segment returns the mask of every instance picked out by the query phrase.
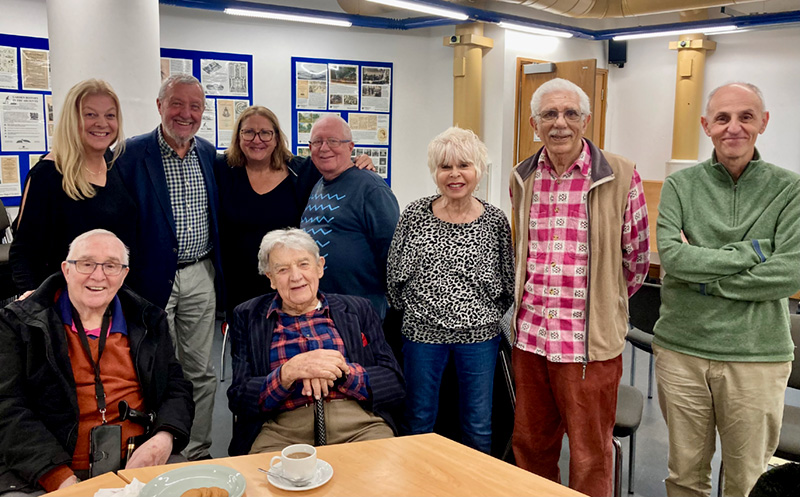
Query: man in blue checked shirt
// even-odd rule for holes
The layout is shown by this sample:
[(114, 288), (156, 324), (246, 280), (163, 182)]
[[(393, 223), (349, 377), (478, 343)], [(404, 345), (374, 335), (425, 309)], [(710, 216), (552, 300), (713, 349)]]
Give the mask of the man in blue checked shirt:
[(233, 345), (233, 381), (228, 391), (229, 407), (236, 417), (229, 455), (276, 451), (292, 443), (314, 443), (314, 415), (312, 406), (315, 399), (324, 398), (328, 444), (393, 437), (396, 431), (391, 411), (400, 406), (405, 395), (404, 383), (400, 369), (382, 332), (380, 319), (368, 300), (360, 297), (321, 293), (317, 290), (326, 265), (314, 240), (300, 228), (270, 231), (263, 239), (259, 251), (259, 271), (267, 276), (277, 293), (255, 298), (236, 307), (230, 332)]

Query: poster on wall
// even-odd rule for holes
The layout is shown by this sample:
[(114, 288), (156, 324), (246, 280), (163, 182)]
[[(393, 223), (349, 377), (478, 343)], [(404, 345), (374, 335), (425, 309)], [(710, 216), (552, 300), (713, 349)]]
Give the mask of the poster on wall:
[(381, 114), (358, 114), (350, 113), (348, 123), (352, 131), (353, 141), (358, 144), (383, 145), (388, 145), (389, 127), (389, 115)]
[(300, 109), (327, 109), (328, 68), (327, 64), (311, 63), (300, 63), (296, 65), (295, 74), (295, 89), (296, 93), (295, 102), (295, 108)]
[(360, 155), (367, 155), (371, 158), (377, 173), (385, 180), (388, 176), (388, 150), (385, 148), (374, 148), (354, 147), (352, 156), (354, 158)]
[(393, 63), (292, 57), (292, 86), (294, 107), (292, 111), (292, 149), (299, 157), (311, 154), (308, 145), (313, 124), (323, 116), (331, 114), (338, 115), (348, 122), (351, 129), (354, 147), (353, 156), (365, 154), (371, 157), (377, 172), (390, 184), (391, 178), (391, 128)]
[(0, 197), (13, 197), (21, 195), (19, 161), (19, 157), (15, 155), (8, 155), (4, 156), (0, 156)]
[(187, 74), (192, 75), (193, 63), (192, 59), (174, 58), (161, 57), (160, 66), (161, 80), (162, 82), (169, 77), (176, 74)]
[(202, 122), (197, 134), (199, 136), (207, 140), (213, 144), (216, 144), (216, 99), (206, 98), (205, 108), (202, 117)]
[(50, 150), (51, 148), (52, 137), (54, 133), (54, 110), (52, 98), (52, 94), (44, 95), (47, 124), (46, 128), (47, 134), (47, 150)]
[(329, 64), (328, 67), (330, 77), (329, 98), (329, 109), (358, 110), (358, 67), (355, 65), (337, 64)]
[(18, 90), (18, 82), (17, 69), (18, 65), (17, 58), (17, 52), (15, 47), (0, 46), (0, 89), (7, 89)]
[(337, 112), (299, 112), (297, 118), (298, 123), (297, 132), (297, 142), (300, 143), (307, 144), (310, 138), (311, 129), (314, 123), (322, 117), (328, 115), (336, 115), (341, 117), (341, 114)]
[(22, 62), (22, 86), (24, 90), (50, 90), (50, 78), (49, 51), (33, 49), (21, 48), (20, 51)]
[(10, 152), (35, 151), (46, 150), (45, 137), (45, 124), (43, 112), (43, 95), (36, 94), (0, 93), (0, 145), (3, 151)]
[(201, 83), (207, 95), (218, 95), (247, 97), (249, 95), (248, 82), (248, 63), (244, 62), (209, 59), (201, 59), (200, 62)]
[(391, 68), (385, 67), (373, 67), (363, 66), (362, 71), (361, 102), (361, 111), (373, 111), (388, 112), (391, 93)]

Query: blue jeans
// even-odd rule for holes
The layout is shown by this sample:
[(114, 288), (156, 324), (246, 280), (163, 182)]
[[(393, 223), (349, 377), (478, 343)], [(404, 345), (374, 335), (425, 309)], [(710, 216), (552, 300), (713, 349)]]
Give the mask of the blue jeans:
[(491, 452), (491, 420), (494, 373), (501, 335), (484, 342), (469, 344), (429, 344), (416, 342), (403, 338), (404, 372), (407, 390), (405, 415), (408, 434), (429, 433), (433, 431), (437, 415), (440, 389), (443, 373), (451, 352), (454, 358), (459, 392), (459, 417), (464, 444), (486, 453)]

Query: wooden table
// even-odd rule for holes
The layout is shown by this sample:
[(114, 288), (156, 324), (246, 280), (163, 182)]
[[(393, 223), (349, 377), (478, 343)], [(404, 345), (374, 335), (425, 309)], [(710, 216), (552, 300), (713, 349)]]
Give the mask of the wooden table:
[(108, 488), (121, 488), (125, 486), (129, 483), (113, 473), (106, 473), (104, 474), (62, 489), (46, 494), (45, 497), (92, 497), (98, 490)]
[(128, 482), (135, 478), (147, 482), (168, 470), (191, 464), (216, 464), (233, 468), (243, 474), (247, 483), (246, 496), (255, 497), (278, 495), (299, 497), (353, 495), (405, 496), (409, 495), (440, 496), (519, 496), (524, 495), (579, 496), (583, 494), (435, 434), (412, 436), (318, 447), (318, 457), (333, 465), (334, 473), (332, 479), (320, 487), (300, 493), (281, 490), (269, 484), (265, 475), (257, 471), (258, 467), (267, 468), (271, 457), (278, 452), (119, 471), (119, 476)]

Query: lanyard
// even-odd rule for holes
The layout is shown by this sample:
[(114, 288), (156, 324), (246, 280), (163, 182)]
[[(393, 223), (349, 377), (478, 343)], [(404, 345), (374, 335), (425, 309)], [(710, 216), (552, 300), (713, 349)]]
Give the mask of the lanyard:
[(104, 350), (109, 328), (111, 313), (111, 306), (107, 307), (102, 320), (98, 348), (98, 355), (96, 364), (92, 356), (87, 336), (79, 315), (74, 306), (71, 306), (73, 322), (77, 330), (82, 346), (87, 357), (95, 372), (95, 390), (98, 409), (102, 417), (102, 424), (108, 424), (105, 416), (106, 410), (106, 398), (101, 380), (99, 363)]

